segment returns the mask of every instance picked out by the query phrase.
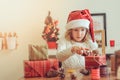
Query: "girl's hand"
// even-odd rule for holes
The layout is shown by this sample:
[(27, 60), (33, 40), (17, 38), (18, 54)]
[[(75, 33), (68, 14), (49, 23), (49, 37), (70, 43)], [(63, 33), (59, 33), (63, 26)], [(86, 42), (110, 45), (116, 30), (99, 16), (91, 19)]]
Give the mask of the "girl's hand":
[(74, 46), (71, 48), (71, 52), (74, 53), (79, 53), (80, 55), (80, 47), (76, 46)]
[[(87, 53), (87, 52), (89, 49), (81, 47), (75, 46), (73, 46), (71, 50), (72, 53), (76, 53), (82, 55), (84, 54), (84, 56), (86, 52)], [(87, 54), (86, 54), (86, 55), (87, 55)]]
[(97, 56), (98, 54), (99, 56), (99, 51), (98, 50), (94, 50), (92, 51), (93, 55)]

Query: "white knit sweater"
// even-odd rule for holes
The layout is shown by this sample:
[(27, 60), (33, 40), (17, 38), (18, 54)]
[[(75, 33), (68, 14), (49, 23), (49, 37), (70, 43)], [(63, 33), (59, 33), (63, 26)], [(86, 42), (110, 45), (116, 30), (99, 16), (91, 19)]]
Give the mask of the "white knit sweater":
[(79, 46), (86, 48), (89, 48), (90, 50), (94, 50), (98, 48), (98, 46), (96, 42), (93, 43), (92, 40), (90, 40), (86, 42), (82, 43), (74, 42), (67, 41), (64, 37), (62, 38), (58, 41), (58, 45), (57, 54), (56, 55), (60, 62), (61, 61), (62, 62), (62, 66), (65, 68), (75, 68), (84, 69), (85, 67), (85, 61), (84, 56), (79, 55), (75, 53), (72, 53), (71, 50), (72, 46), (76, 46), (74, 45)]

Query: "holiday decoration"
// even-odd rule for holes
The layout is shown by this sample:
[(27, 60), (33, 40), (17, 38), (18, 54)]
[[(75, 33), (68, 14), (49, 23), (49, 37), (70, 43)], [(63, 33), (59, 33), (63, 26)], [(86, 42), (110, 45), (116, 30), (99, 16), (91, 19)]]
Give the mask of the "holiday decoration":
[(100, 71), (99, 67), (94, 67), (96, 68), (92, 68), (91, 73), (91, 80), (100, 80)]
[[(48, 60), (43, 60), (33, 61), (25, 60), (24, 63), (24, 77), (28, 78), (29, 77), (46, 77), (46, 73), (47, 75), (48, 73), (51, 69), (51, 67), (55, 69), (57, 71), (59, 69), (58, 60), (56, 59), (46, 59)], [(52, 76), (56, 76), (58, 74), (53, 73), (55, 74), (51, 74)]]
[(90, 13), (88, 9), (84, 9), (86, 10), (78, 10), (72, 11), (69, 15), (67, 22), (66, 29), (68, 30), (74, 27), (76, 27), (80, 26), (81, 28), (81, 26), (86, 28), (89, 29), (90, 35), (93, 42), (94, 42), (94, 32), (93, 21)]
[[(58, 39), (59, 32), (58, 34), (59, 28), (57, 27), (58, 23), (58, 20), (53, 20), (51, 16), (50, 17), (50, 12), (49, 10), (48, 15), (45, 20), (45, 25), (42, 37), (44, 37), (42, 38), (48, 42), (52, 42), (56, 43), (56, 42), (59, 38)], [(57, 46), (52, 46), (52, 47), (48, 45), (48, 48), (56, 47)], [(51, 44), (50, 43), (50, 45), (51, 45)]]
[(46, 45), (36, 45), (30, 44), (28, 45), (29, 53), (29, 60), (31, 61), (40, 60), (44, 60), (48, 59), (48, 49)]
[(115, 45), (115, 40), (110, 40), (110, 47), (114, 47)]
[(108, 66), (106, 65), (101, 65), (100, 68), (100, 76), (102, 77), (110, 75), (109, 74)]
[(97, 56), (85, 56), (85, 65), (87, 70), (88, 68), (88, 70), (93, 68), (94, 67), (103, 66), (101, 65), (106, 65), (106, 56), (104, 55), (101, 56), (99, 55)]

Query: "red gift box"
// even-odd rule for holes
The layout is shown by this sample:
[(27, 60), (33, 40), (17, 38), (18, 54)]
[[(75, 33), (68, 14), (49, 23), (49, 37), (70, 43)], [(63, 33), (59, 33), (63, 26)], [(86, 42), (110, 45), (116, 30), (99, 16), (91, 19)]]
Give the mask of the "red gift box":
[(106, 56), (104, 55), (102, 56), (86, 56), (85, 59), (85, 65), (86, 69), (90, 69), (96, 67), (98, 67), (102, 65), (106, 65)]
[(58, 69), (59, 68), (58, 61), (57, 59), (47, 59), (49, 60), (35, 61), (31, 61), (25, 60), (24, 63), (24, 77), (45, 77), (46, 73), (50, 70), (51, 67), (55, 67), (53, 68)]

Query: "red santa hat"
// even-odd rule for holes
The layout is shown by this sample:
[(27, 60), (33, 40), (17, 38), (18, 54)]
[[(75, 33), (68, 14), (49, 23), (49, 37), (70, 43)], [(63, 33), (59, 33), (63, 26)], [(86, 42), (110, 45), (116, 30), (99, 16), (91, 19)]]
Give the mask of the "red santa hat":
[(93, 41), (94, 43), (94, 35), (93, 22), (91, 15), (88, 9), (83, 9), (85, 10), (79, 10), (73, 11), (69, 14), (67, 22), (66, 27), (67, 30), (78, 27), (84, 27), (88, 29), (89, 29), (90, 34)]

